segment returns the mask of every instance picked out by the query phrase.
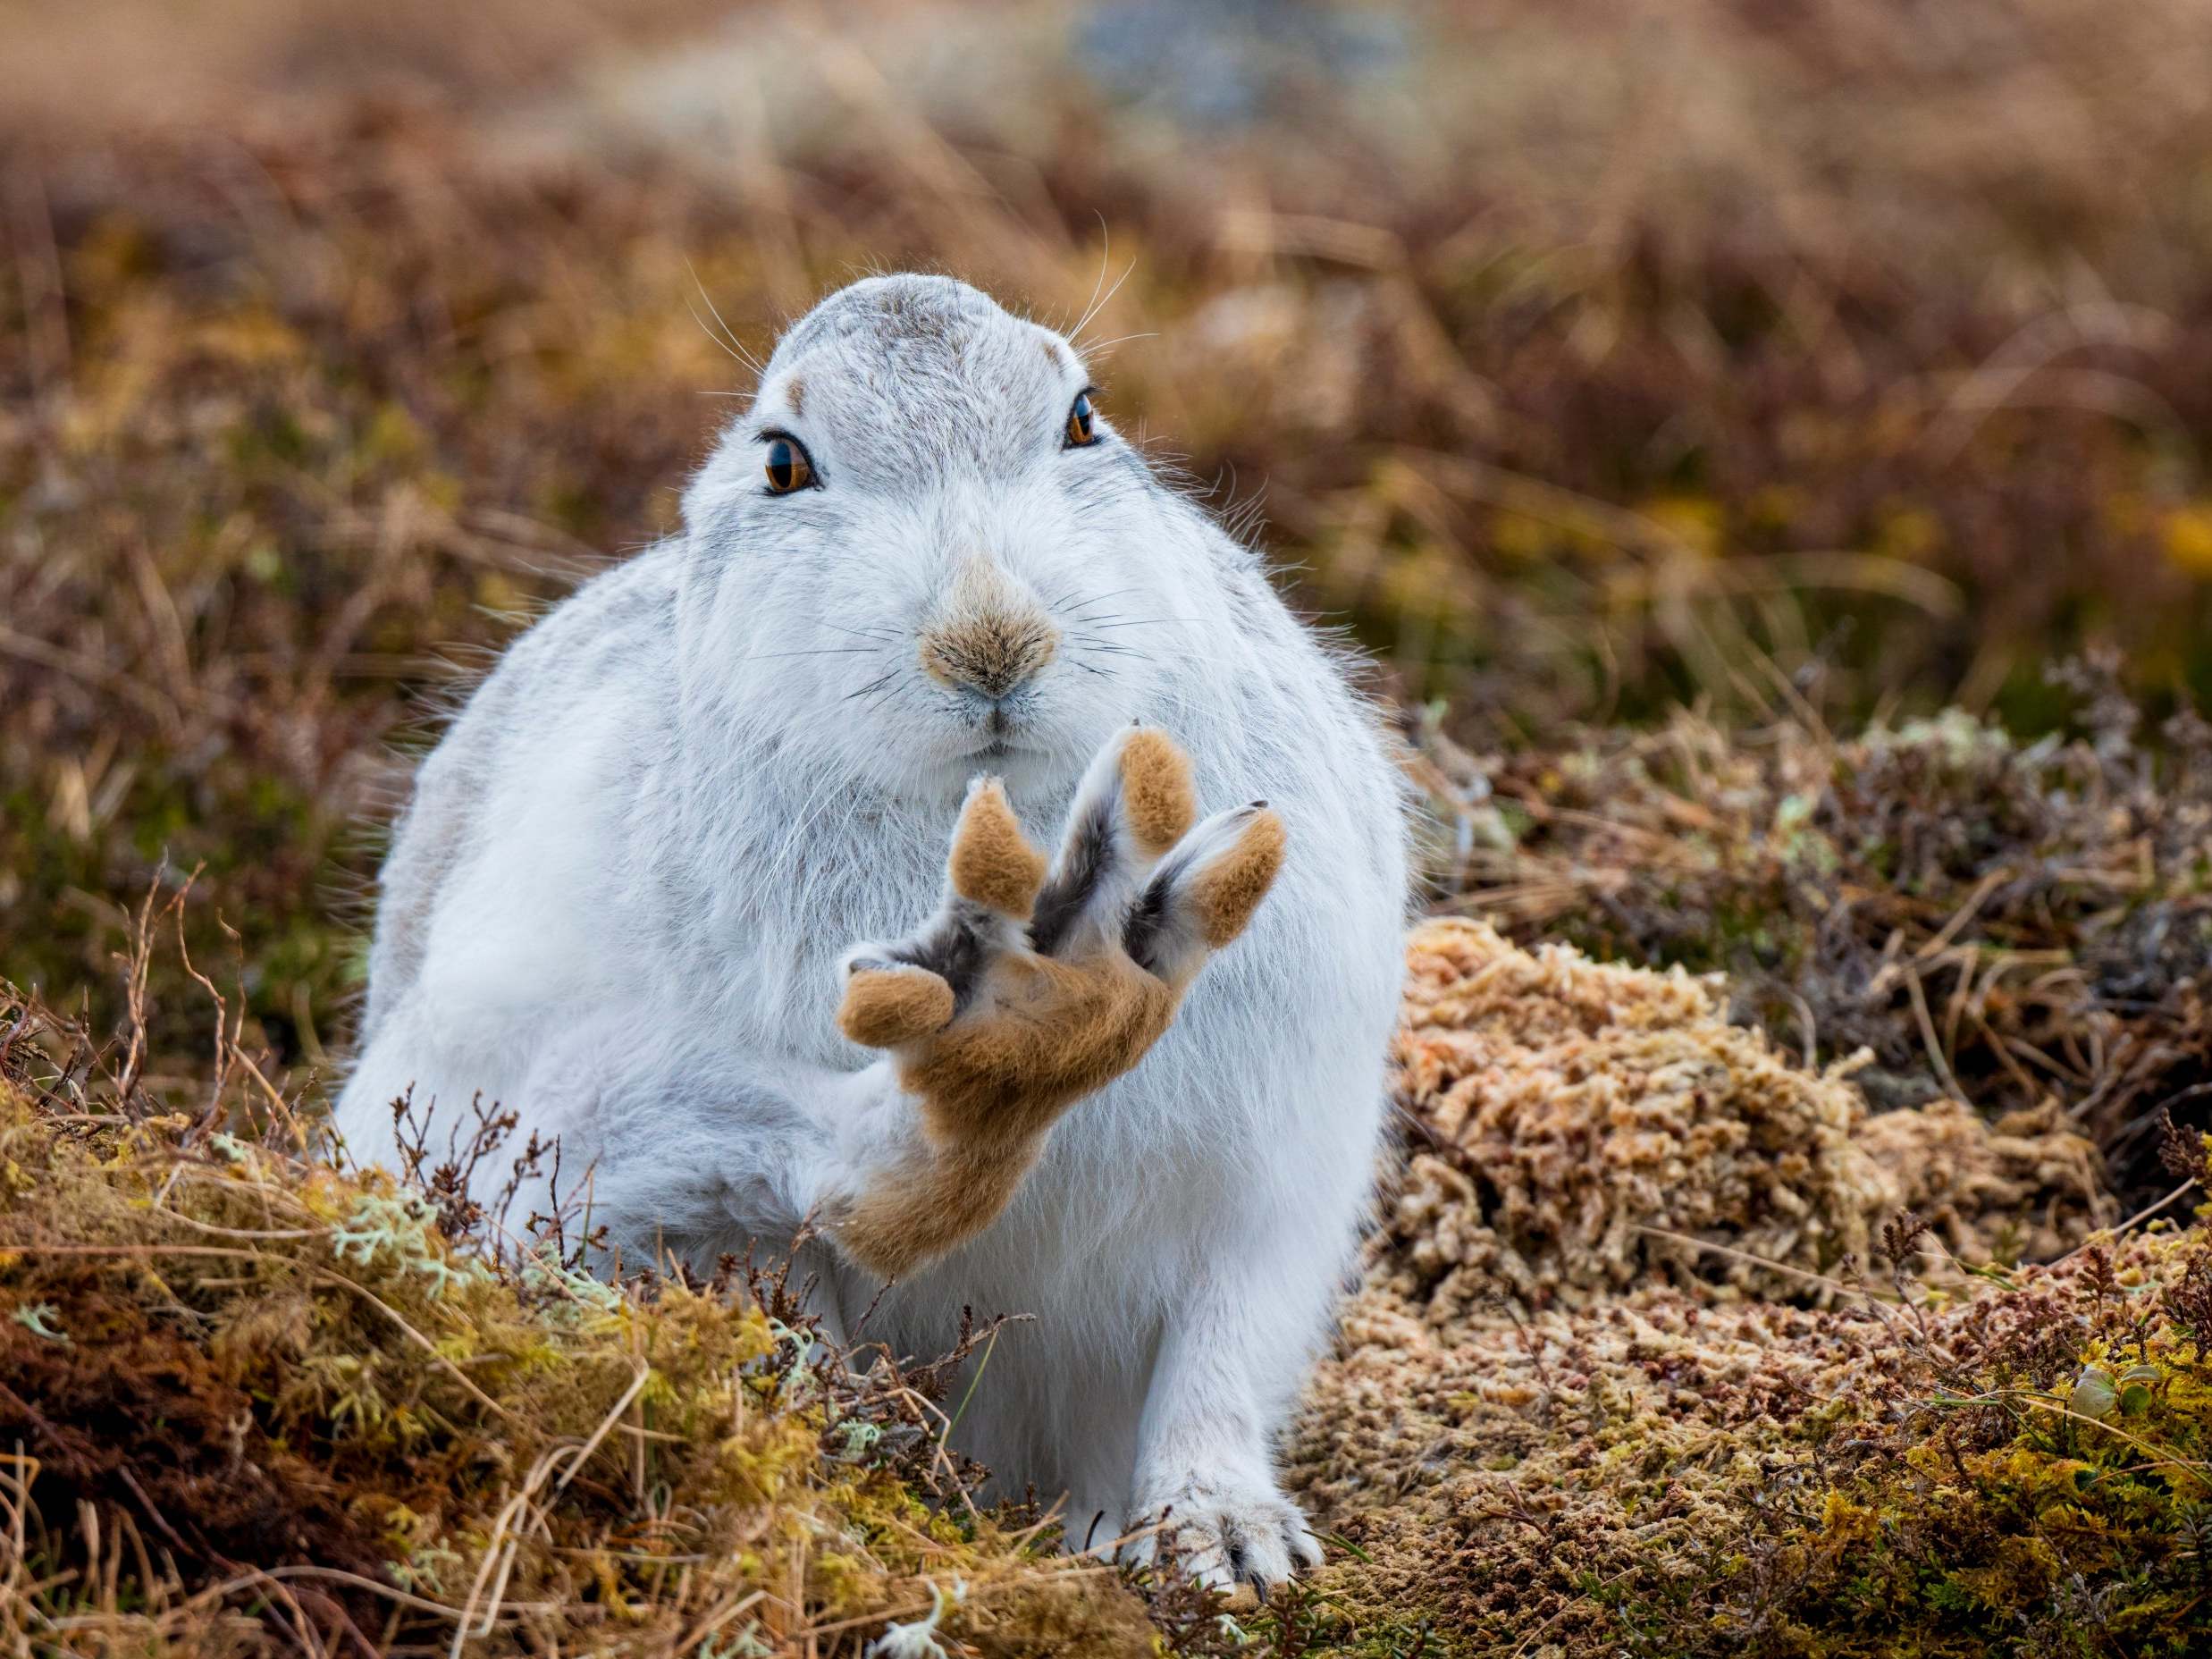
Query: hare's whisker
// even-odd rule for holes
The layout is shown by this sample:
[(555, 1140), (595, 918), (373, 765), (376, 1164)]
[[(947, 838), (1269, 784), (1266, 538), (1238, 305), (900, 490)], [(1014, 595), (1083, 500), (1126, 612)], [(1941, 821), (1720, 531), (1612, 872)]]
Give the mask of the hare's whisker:
[(1091, 344), (1084, 348), (1087, 358), (1106, 354), (1120, 344), (1144, 339), (1159, 337), (1156, 332), (1140, 332)]
[[(721, 332), (717, 343), (724, 343), (724, 349), (758, 376), (765, 373), (765, 366), (753, 356), (722, 317), (692, 263), (687, 257), (686, 266), (702, 299), (708, 307)], [(695, 321), (699, 320), (695, 309), (693, 314)], [(701, 320), (701, 326), (704, 329), (706, 324)]]
[(1071, 639), (1089, 651), (1151, 660), (1150, 654), (1138, 648), (1114, 642), (1100, 640), (1086, 636), (1072, 636)]
[(1136, 260), (1132, 259), (1123, 274), (1103, 297), (1095, 299), (1088, 307), (1067, 338), (1072, 345), (1080, 345), (1082, 330), (1109, 304), (1134, 270)]

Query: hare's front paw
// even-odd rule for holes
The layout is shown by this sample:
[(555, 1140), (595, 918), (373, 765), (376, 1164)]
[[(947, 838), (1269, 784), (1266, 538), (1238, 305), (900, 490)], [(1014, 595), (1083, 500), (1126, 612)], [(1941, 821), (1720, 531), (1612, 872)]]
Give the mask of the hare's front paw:
[(1241, 1476), (1218, 1478), (1193, 1477), (1175, 1483), (1171, 1489), (1151, 1495), (1139, 1511), (1140, 1522), (1154, 1528), (1131, 1553), (1141, 1561), (1170, 1555), (1199, 1581), (1220, 1590), (1247, 1583), (1262, 1596), (1299, 1571), (1319, 1564), (1323, 1553), (1301, 1511), (1269, 1480)]
[(1283, 856), (1284, 829), (1261, 802), (1194, 822), (1195, 799), (1189, 759), (1159, 731), (1137, 726), (1119, 734), (1094, 759), (1079, 790), (1058, 855), (1050, 863), (1025, 838), (997, 779), (972, 783), (952, 840), (946, 897), (938, 914), (911, 939), (850, 952), (839, 1026), (855, 1042), (894, 1051), (904, 1086), (922, 1099), (931, 1130), (942, 1139), (1036, 1135), (1071, 1103), (1131, 1068), (1168, 1026), (1182, 994), (1209, 956), (1236, 938), (1266, 892)]

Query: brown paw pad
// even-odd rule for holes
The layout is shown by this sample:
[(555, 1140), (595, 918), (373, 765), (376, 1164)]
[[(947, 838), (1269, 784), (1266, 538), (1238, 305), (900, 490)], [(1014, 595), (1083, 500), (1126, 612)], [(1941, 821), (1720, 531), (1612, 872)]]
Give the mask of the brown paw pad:
[(1240, 934), (1267, 892), (1281, 866), (1287, 844), (1283, 821), (1274, 813), (1262, 809), (1243, 827), (1235, 843), (1192, 879), (1189, 898), (1208, 947), (1221, 949)]
[(1026, 839), (999, 783), (992, 779), (971, 791), (955, 831), (950, 862), (951, 884), (961, 897), (1020, 920), (1027, 920), (1047, 872), (1047, 858)]
[(862, 968), (849, 974), (838, 1015), (839, 1029), (852, 1041), (870, 1048), (897, 1047), (943, 1029), (953, 1018), (955, 1000), (950, 985), (938, 974), (920, 968)]
[(1124, 810), (1132, 837), (1143, 853), (1155, 858), (1164, 854), (1189, 830), (1196, 816), (1196, 799), (1191, 764), (1186, 754), (1163, 733), (1151, 728), (1140, 728), (1131, 734), (1121, 751), (1120, 768)]

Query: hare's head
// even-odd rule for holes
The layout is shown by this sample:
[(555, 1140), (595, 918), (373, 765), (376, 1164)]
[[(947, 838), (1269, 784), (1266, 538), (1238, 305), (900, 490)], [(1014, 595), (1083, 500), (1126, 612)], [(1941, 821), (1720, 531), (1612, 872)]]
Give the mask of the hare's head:
[(1215, 553), (1196, 509), (1162, 485), (1103, 415), (1083, 360), (1061, 334), (1009, 314), (977, 291), (945, 277), (895, 276), (862, 281), (827, 299), (781, 339), (748, 414), (732, 425), (685, 499), (695, 571), (707, 602), (685, 642), (692, 683), (707, 680), (783, 752), (858, 771), (897, 790), (955, 792), (975, 771), (1001, 771), (1013, 783), (1072, 778), (1106, 734), (1131, 719), (1163, 713), (1203, 621), (1224, 614)]

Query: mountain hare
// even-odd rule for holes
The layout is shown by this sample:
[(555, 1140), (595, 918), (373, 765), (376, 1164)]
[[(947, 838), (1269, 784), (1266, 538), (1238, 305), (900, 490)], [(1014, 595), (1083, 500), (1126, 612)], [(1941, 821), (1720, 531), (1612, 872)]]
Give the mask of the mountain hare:
[[(361, 1053), (337, 1107), (338, 1128), (365, 1162), (396, 1158), (395, 1101), (465, 1119), (477, 1097), (560, 1145), (563, 1168), (627, 1264), (789, 1248), (794, 1237), (829, 1328), (912, 1355), (943, 1352), (966, 1308), (1037, 1316), (1005, 1332), (960, 1430), (1005, 1493), (1064, 1500), (1067, 1537), (1101, 1542), (1155, 1522), (1210, 1580), (1279, 1581), (1319, 1551), (1273, 1475), (1270, 1450), (1326, 1326), (1370, 1192), (1401, 964), (1406, 876), (1400, 787), (1373, 719), (1338, 661), (1278, 602), (1256, 556), (1165, 484), (1098, 410), (1075, 348), (951, 279), (898, 275), (860, 282), (828, 298), (781, 339), (758, 390), (684, 496), (685, 531), (587, 585), (516, 643), (423, 766), (382, 877)], [(1049, 861), (1022, 823), (1065, 826)]]

